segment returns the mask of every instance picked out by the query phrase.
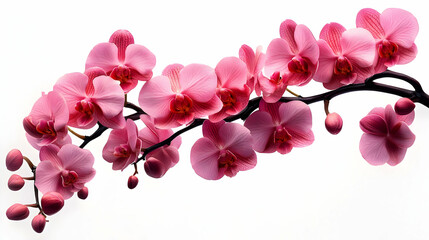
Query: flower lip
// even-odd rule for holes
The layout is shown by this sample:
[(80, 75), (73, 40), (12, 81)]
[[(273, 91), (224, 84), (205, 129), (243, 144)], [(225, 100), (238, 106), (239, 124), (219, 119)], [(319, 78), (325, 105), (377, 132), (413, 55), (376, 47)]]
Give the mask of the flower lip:
[(337, 75), (347, 75), (352, 72), (353, 72), (353, 67), (351, 63), (348, 58), (344, 56), (340, 56), (335, 62), (334, 73)]
[(307, 73), (309, 68), (308, 64), (306, 60), (298, 56), (295, 56), (289, 61), (288, 66), (289, 71), (295, 73)]
[(399, 46), (395, 43), (388, 40), (382, 40), (378, 45), (378, 53), (381, 59), (382, 58), (390, 58), (398, 52), (399, 48)]
[(185, 94), (176, 94), (175, 98), (170, 101), (170, 111), (173, 113), (183, 114), (189, 112), (190, 112), (191, 109), (193, 105), (193, 102), (191, 98)]

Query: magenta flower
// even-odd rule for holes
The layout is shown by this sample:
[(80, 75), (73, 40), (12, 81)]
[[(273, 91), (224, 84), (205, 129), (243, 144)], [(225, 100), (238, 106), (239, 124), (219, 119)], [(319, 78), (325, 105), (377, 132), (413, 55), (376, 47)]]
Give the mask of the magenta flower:
[(225, 123), (223, 120), (217, 123), (213, 123), (209, 121), (205, 121), (203, 125), (203, 138), (198, 139), (192, 147), (190, 156), (193, 169), (200, 177), (210, 180), (217, 180), (221, 178), (225, 175), (229, 177), (235, 176), (239, 171), (243, 171), (251, 169), (255, 167), (257, 162), (257, 157), (252, 147), (252, 138), (248, 129), (241, 125), (236, 123)]
[(316, 41), (310, 30), (304, 25), (298, 25), (293, 21), (288, 19), (283, 22), (280, 27), (280, 38), (272, 40), (267, 49), (265, 67), (265, 74), (271, 77), (274, 73), (279, 72), (279, 75), (283, 77), (282, 81), (277, 83), (285, 82), (288, 85), (295, 85), (302, 86), (307, 84), (311, 80), (317, 69), (319, 54), (319, 49)]
[(80, 73), (73, 73), (67, 74), (60, 78), (54, 86), (54, 91), (58, 92), (65, 98), (68, 108), (70, 114), (69, 125), (74, 127), (87, 129), (93, 127), (98, 121), (103, 125), (110, 128), (122, 128), (125, 124), (125, 120), (122, 112), (124, 104), (124, 94), (120, 86), (114, 80), (107, 76), (104, 76), (104, 72), (99, 68), (90, 68), (85, 72), (87, 75)]
[(124, 92), (127, 93), (137, 86), (138, 81), (147, 81), (153, 76), (152, 69), (154, 68), (156, 61), (154, 54), (145, 47), (140, 45), (134, 44), (134, 39), (130, 32), (126, 30), (117, 30), (110, 38), (109, 43), (101, 43), (95, 46), (90, 52), (86, 62), (86, 69), (93, 67), (100, 67), (112, 78), (119, 81)]
[(264, 66), (266, 57), (264, 53), (262, 53), (262, 47), (260, 46), (256, 48), (256, 52), (254, 52), (252, 48), (247, 45), (243, 44), (245, 45), (242, 45), (239, 51), (239, 58), (245, 63), (247, 67), (248, 73), (247, 85), (250, 87), (251, 91), (255, 90), (256, 93), (259, 97), (261, 94), (261, 89), (260, 87), (258, 78), (261, 73)]
[(304, 147), (310, 145), (314, 140), (314, 136), (311, 129), (312, 125), (312, 117), (310, 109), (306, 104), (300, 101), (293, 101), (285, 103), (278, 102), (273, 104), (266, 103), (265, 101), (261, 100), (259, 110), (251, 114), (243, 125), (249, 129), (253, 139), (253, 149), (258, 152), (265, 153), (271, 153), (277, 151), (282, 154), (289, 153), (293, 147)]
[(396, 114), (391, 106), (387, 105), (385, 109), (381, 108), (375, 108), (365, 117), (360, 122), (360, 127), (364, 132), (360, 141), (360, 152), (365, 160), (372, 165), (381, 165), (386, 163), (392, 166), (399, 164), (403, 159), (407, 150), (415, 141), (415, 136), (408, 127), (414, 120), (414, 111), (407, 115), (400, 115)]
[(119, 129), (115, 129), (111, 131), (108, 140), (103, 149), (103, 157), (108, 163), (113, 163), (112, 168), (114, 170), (124, 170), (128, 166), (136, 161), (141, 152), (142, 145), (142, 141), (138, 137), (138, 130), (136, 124), (130, 119), (128, 119), (125, 128)]
[(35, 186), (44, 194), (50, 192), (56, 192), (62, 195), (66, 199), (72, 197), (74, 193), (83, 188), (85, 183), (89, 182), (95, 175), (95, 169), (92, 167), (94, 163), (94, 158), (89, 150), (83, 149), (71, 144), (66, 144), (60, 148), (54, 145), (43, 146), (40, 150), (40, 154), (39, 156), (41, 161), (36, 170), (36, 175)]
[(196, 118), (198, 118), (216, 113), (222, 109), (223, 103), (216, 95), (217, 77), (215, 71), (211, 68), (207, 66), (198, 64), (192, 64), (185, 67), (179, 64), (173, 64), (164, 69), (163, 74), (152, 79), (143, 86), (139, 95), (139, 104), (144, 111), (154, 118), (155, 126), (166, 129), (175, 127), (192, 122)]
[[(179, 136), (174, 139), (170, 144), (159, 148), (147, 154), (145, 163), (144, 167), (147, 174), (152, 177), (157, 178), (161, 177), (171, 168), (179, 161), (179, 154), (178, 149), (181, 144), (181, 137)], [(153, 122), (152, 118), (146, 115), (141, 115), (141, 119), (147, 127), (139, 131), (139, 138), (142, 142), (142, 148), (145, 149), (158, 143), (170, 137), (174, 132), (170, 129), (162, 129), (156, 128)]]
[(337, 23), (331, 23), (325, 25), (320, 34), (320, 39), (318, 43), (320, 51), (319, 63), (319, 67), (314, 77), (315, 80), (323, 83), (324, 87), (328, 89), (335, 89), (342, 86), (355, 83), (363, 83), (365, 79), (373, 75), (373, 65), (375, 57), (375, 41), (371, 34), (367, 30), (360, 28), (347, 30), (341, 25)]
[(61, 146), (67, 143), (71, 143), (71, 139), (68, 133), (67, 124), (69, 120), (69, 112), (64, 98), (58, 93), (53, 91), (46, 94), (42, 93), (42, 97), (39, 98), (33, 106), (29, 116), (25, 117), (23, 121), (23, 125), (26, 132), (27, 139), (32, 146), (37, 149), (50, 144), (54, 144)]
[(376, 50), (378, 54), (375, 65), (375, 72), (377, 73), (385, 71), (387, 67), (391, 67), (397, 64), (405, 64), (410, 62), (417, 56), (417, 48), (414, 42), (418, 32), (419, 28), (417, 20), (411, 13), (402, 9), (393, 8), (389, 8), (380, 13), (373, 9), (367, 8), (360, 10), (356, 19), (356, 26), (367, 29), (376, 40)]
[(223, 120), (224, 118), (237, 113), (244, 109), (247, 105), (251, 91), (246, 83), (247, 79), (247, 74), (246, 65), (239, 59), (235, 57), (228, 57), (221, 60), (217, 65), (215, 69), (218, 81), (216, 93), (221, 100), (223, 104), (223, 108), (218, 112), (209, 116), (210, 121), (215, 122)]

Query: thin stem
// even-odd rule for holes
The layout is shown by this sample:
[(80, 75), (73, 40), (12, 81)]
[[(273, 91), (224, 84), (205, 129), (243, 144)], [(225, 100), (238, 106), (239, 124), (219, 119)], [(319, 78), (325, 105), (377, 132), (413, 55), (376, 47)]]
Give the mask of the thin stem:
[(82, 135), (77, 133), (69, 127), (67, 127), (69, 132), (70, 132), (77, 137), (83, 140), (85, 140), (85, 136)]
[(23, 156), (23, 158), (26, 162), (32, 171), (36, 168), (29, 158), (28, 158), (25, 156)]
[(330, 101), (328, 100), (324, 100), (324, 109), (327, 116), (330, 112), (329, 111), (329, 105)]
[(292, 91), (288, 88), (286, 88), (287, 91), (296, 97), (302, 97), (302, 96)]

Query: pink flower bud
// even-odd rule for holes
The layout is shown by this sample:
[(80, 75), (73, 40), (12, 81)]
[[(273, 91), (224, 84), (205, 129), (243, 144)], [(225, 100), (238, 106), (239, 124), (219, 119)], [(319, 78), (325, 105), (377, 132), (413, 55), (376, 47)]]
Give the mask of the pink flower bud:
[(44, 230), (46, 222), (46, 219), (44, 215), (40, 214), (39, 214), (35, 216), (32, 221), (32, 227), (35, 232), (40, 233)]
[(8, 181), (8, 185), (9, 189), (13, 191), (17, 191), (21, 189), (24, 185), (25, 183), (24, 179), (20, 176), (16, 174), (12, 174)]
[(19, 169), (22, 165), (23, 161), (23, 157), (21, 153), (18, 149), (13, 149), (7, 154), (6, 159), (6, 166), (9, 171), (15, 171)]
[(148, 159), (147, 159), (144, 165), (145, 172), (146, 172), (148, 176), (155, 178), (159, 178), (163, 176), (165, 174), (166, 170), (164, 164), (159, 160), (155, 158), (151, 157)]
[(325, 121), (325, 126), (328, 132), (334, 135), (338, 134), (341, 131), (343, 123), (342, 119), (340, 115), (336, 113), (329, 113), (326, 118)]
[(78, 191), (77, 196), (81, 199), (83, 200), (87, 198), (88, 196), (88, 189), (87, 187), (83, 187), (82, 189)]
[(64, 199), (62, 195), (57, 192), (49, 192), (45, 194), (44, 194), (42, 198), (41, 199), (41, 206), (44, 213), (48, 215), (52, 215), (56, 213), (61, 210), (64, 205)]
[(10, 220), (19, 221), (17, 220), (22, 220), (28, 217), (29, 215), (29, 211), (28, 207), (22, 204), (17, 203), (8, 208), (8, 209), (6, 213), (7, 218)]
[(408, 98), (400, 98), (396, 103), (394, 107), (395, 111), (398, 115), (406, 115), (410, 113), (414, 110), (415, 106), (414, 102), (412, 101)]
[(129, 177), (128, 182), (128, 187), (129, 189), (133, 189), (137, 186), (139, 181), (137, 177), (134, 175), (133, 175)]

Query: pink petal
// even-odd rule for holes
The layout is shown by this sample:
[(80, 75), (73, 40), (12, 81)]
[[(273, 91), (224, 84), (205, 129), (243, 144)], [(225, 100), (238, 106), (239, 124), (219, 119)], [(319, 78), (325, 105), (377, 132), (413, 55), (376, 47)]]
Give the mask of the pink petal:
[(319, 38), (324, 40), (329, 46), (332, 50), (335, 55), (340, 55), (342, 52), (340, 41), (343, 32), (347, 30), (340, 24), (333, 22), (332, 23), (326, 24), (321, 31), (320, 36)]
[(93, 102), (97, 104), (101, 108), (103, 115), (107, 118), (112, 118), (116, 116), (123, 110), (124, 102), (125, 101), (123, 92), (119, 85), (112, 78), (105, 76), (100, 76), (95, 78), (93, 82), (95, 91), (92, 97)]
[(100, 108), (96, 108), (96, 111), (97, 119), (103, 126), (114, 129), (120, 129), (125, 127), (126, 123), (124, 116), (122, 111), (117, 115), (111, 118), (106, 118)]
[(418, 51), (416, 46), (414, 43), (411, 48), (399, 48), (398, 51), (397, 55), (399, 55), (399, 60), (397, 64), (406, 64), (410, 62), (415, 59)]
[(208, 66), (200, 64), (190, 64), (182, 69), (179, 74), (179, 79), (182, 93), (187, 95), (193, 100), (200, 102), (206, 102), (212, 99), (216, 92), (217, 80), (216, 74), (214, 70)]
[(194, 112), (188, 112), (183, 114), (179, 113), (177, 113), (169, 112), (166, 116), (159, 118), (155, 118), (154, 120), (156, 128), (167, 129), (178, 127), (182, 125), (190, 123), (196, 118)]
[(319, 49), (317, 43), (317, 42), (314, 37), (309, 28), (304, 25), (301, 24), (296, 27), (294, 37), (297, 47), (299, 51), (299, 55), (306, 58), (310, 60), (312, 64), (316, 65), (318, 61), (319, 55)]
[(360, 10), (358, 14), (357, 15), (356, 21), (356, 25), (358, 28), (362, 28), (366, 29), (372, 34), (374, 38), (379, 39), (383, 39), (385, 35), (383, 28), (380, 23), (380, 13), (373, 9), (367, 8)]
[(216, 96), (218, 95), (214, 95), (208, 102), (194, 102), (194, 103), (191, 110), (193, 111), (195, 115), (194, 118), (198, 118), (205, 117), (218, 112), (222, 109), (223, 105), (222, 101)]
[(362, 156), (366, 161), (372, 165), (381, 165), (386, 163), (390, 158), (389, 152), (388, 151), (386, 147), (386, 141), (385, 137), (372, 135), (373, 134), (364, 133), (361, 138), (359, 148)]
[(300, 101), (290, 101), (292, 102), (282, 103), (279, 108), (279, 114), (281, 121), (281, 125), (296, 132), (303, 133), (307, 133), (311, 130), (312, 124), (312, 116), (311, 111), (308, 105)]
[(49, 92), (47, 96), (48, 106), (52, 114), (52, 116), (55, 120), (54, 125), (55, 130), (60, 130), (66, 127), (67, 124), (69, 120), (69, 113), (68, 108), (64, 99), (59, 93), (52, 91), (53, 92)]
[(409, 48), (412, 46), (419, 30), (417, 19), (409, 12), (405, 10), (396, 8), (389, 8), (384, 10), (380, 17), (380, 23), (384, 30), (386, 39), (390, 40), (402, 47)]
[(259, 110), (262, 111), (269, 113), (269, 114), (272, 118), (272, 122), (276, 124), (273, 125), (278, 125), (282, 122), (281, 121), (279, 113), (279, 108), (282, 103), (280, 102), (273, 103), (269, 103), (263, 100), (261, 100), (259, 106)]
[(222, 126), (225, 125), (225, 121), (213, 122), (205, 120), (202, 127), (203, 136), (209, 139), (219, 148), (225, 144), (219, 134), (219, 131)]
[(387, 142), (386, 147), (390, 156), (390, 158), (387, 162), (388, 164), (392, 166), (396, 166), (398, 164), (404, 159), (407, 149), (398, 147), (394, 144), (393, 144), (388, 141)]
[(89, 54), (87, 60), (86, 59), (85, 69), (87, 69), (93, 67), (98, 67), (103, 68), (106, 73), (112, 71), (114, 67), (118, 66), (120, 63), (118, 57), (118, 49), (116, 45), (112, 43), (100, 43), (93, 48)]
[[(61, 189), (63, 189), (61, 181), (61, 175), (60, 177), (61, 170), (56, 167), (54, 167), (52, 163), (49, 161), (43, 161), (38, 164), (38, 165), (36, 169), (36, 173), (37, 177), (35, 181), (35, 184), (39, 191), (40, 191), (44, 194), (48, 192), (54, 191), (57, 192), (61, 191)], [(66, 200), (66, 197), (71, 194), (66, 194), (67, 196), (62, 195)]]
[[(136, 125), (133, 120), (129, 119), (127, 119), (126, 124), (127, 133), (128, 139), (128, 144), (133, 148), (134, 151), (136, 146), (137, 145), (138, 135), (138, 129)], [(139, 148), (138, 150), (140, 150)]]
[(165, 76), (158, 76), (145, 83), (142, 88), (139, 95), (139, 104), (146, 113), (155, 118), (163, 117), (167, 116), (170, 112), (170, 101), (174, 98), (175, 94), (172, 91), (169, 78)]
[(326, 83), (328, 83), (332, 78), (337, 57), (334, 53), (331, 48), (326, 41), (322, 39), (318, 41), (318, 45), (320, 50), (319, 65), (319, 66), (314, 76), (314, 79), (319, 82)]
[(411, 131), (407, 125), (407, 124), (403, 122), (398, 122), (390, 132), (390, 136), (389, 140), (392, 142), (397, 146), (401, 148), (408, 148), (412, 146), (415, 140), (415, 136)]
[(192, 166), (195, 172), (200, 176), (208, 180), (216, 180), (222, 178), (223, 174), (219, 172), (218, 162), (219, 154), (219, 149), (215, 146), (213, 142), (207, 138), (201, 138), (196, 141), (191, 150), (190, 157)]
[(45, 146), (41, 148), (39, 153), (39, 157), (41, 161), (49, 161), (52, 163), (53, 167), (55, 167), (58, 169), (62, 169), (63, 167), (62, 161), (60, 159), (57, 155), (60, 149), (58, 146), (51, 144), (52, 145)]
[(237, 123), (225, 123), (219, 130), (219, 137), (223, 143), (223, 147), (229, 150), (235, 154), (237, 154), (242, 158), (255, 160), (254, 165), (256, 165), (256, 157), (254, 152), (252, 148), (252, 138), (249, 129)]
[(171, 88), (173, 92), (179, 93), (181, 90), (180, 82), (179, 79), (179, 75), (180, 71), (184, 68), (184, 66), (180, 64), (172, 64), (170, 65), (169, 65), (163, 70), (162, 75), (167, 76), (170, 80)]
[(249, 116), (245, 121), (244, 126), (250, 130), (251, 135), (253, 139), (253, 149), (258, 152), (262, 152), (269, 153), (276, 151), (274, 144), (273, 134), (275, 130), (276, 125), (273, 125), (273, 121), (270, 115), (266, 112), (260, 111), (256, 111)]
[(246, 65), (249, 73), (253, 74), (256, 66), (256, 57), (254, 52), (252, 48), (247, 45), (243, 44), (240, 49), (239, 52), (239, 57)]
[(297, 24), (292, 20), (288, 19), (281, 23), (279, 32), (282, 39), (286, 40), (286, 41), (290, 47), (291, 51), (294, 53), (298, 53), (298, 49), (297, 44), (294, 37), (296, 26), (297, 28)]
[(360, 120), (360, 128), (366, 133), (379, 136), (386, 136), (388, 130), (387, 127), (385, 120), (380, 116), (375, 114), (370, 114)]
[(310, 128), (307, 132), (302, 132), (294, 131), (294, 129), (290, 129), (288, 130), (292, 138), (289, 143), (291, 146), (296, 147), (305, 147), (311, 145), (314, 141), (314, 135)]
[(179, 153), (177, 149), (178, 148), (170, 147), (163, 147), (152, 152), (147, 155), (147, 159), (152, 158), (159, 159), (157, 160), (161, 161), (166, 169), (167, 170), (175, 165), (179, 160)]
[(118, 50), (118, 57), (119, 61), (123, 62), (125, 57), (125, 51), (128, 45), (133, 44), (134, 44), (134, 39), (131, 33), (127, 30), (122, 30), (122, 29), (114, 32), (111, 36), (109, 40), (110, 43), (114, 43), (117, 46)]
[(287, 82), (283, 80), (280, 84), (276, 84), (276, 83), (269, 81), (271, 80), (265, 77), (261, 77), (259, 80), (259, 84), (263, 94), (263, 100), (269, 103), (274, 103), (278, 101), (283, 95), (286, 90), (287, 86)]
[(113, 155), (114, 149), (117, 146), (121, 144), (125, 144), (128, 142), (128, 138), (126, 129), (122, 129), (115, 129), (110, 132), (108, 139), (102, 151), (102, 155), (104, 159), (108, 162), (113, 162), (117, 160), (118, 159), (117, 157)]
[(135, 44), (127, 45), (125, 56), (124, 64), (129, 67), (133, 68), (141, 74), (140, 78), (137, 79), (143, 81), (148, 81), (152, 76), (152, 70), (156, 64), (156, 60), (155, 55), (151, 52), (145, 47), (140, 45)]
[(341, 39), (341, 44), (343, 51), (343, 55), (347, 57), (351, 61), (361, 67), (368, 67), (372, 65), (374, 61), (376, 52), (375, 47), (375, 40), (367, 30), (360, 28), (350, 29), (344, 32)]
[(77, 171), (79, 177), (83, 177), (87, 175), (91, 175), (93, 171), (92, 167), (94, 163), (94, 158), (90, 151), (86, 149), (82, 149), (75, 145), (71, 144), (67, 144), (62, 147), (58, 152), (58, 156), (62, 161), (64, 169)]
[(231, 89), (234, 88), (242, 89), (246, 83), (247, 79), (247, 72), (246, 65), (239, 59), (235, 57), (228, 57), (222, 59), (217, 65), (215, 69), (218, 81), (218, 87), (227, 88)]
[(64, 98), (68, 106), (70, 114), (76, 111), (75, 106), (78, 101), (85, 99), (86, 95), (86, 87), (88, 83), (88, 77), (81, 73), (70, 73), (65, 75), (59, 79), (56, 83), (53, 88), (56, 92), (60, 93)]
[(290, 49), (290, 47), (286, 40), (279, 38), (271, 41), (267, 49), (265, 67), (265, 74), (270, 77), (274, 72), (279, 71), (277, 72), (283, 73), (288, 72), (288, 63), (294, 56)]

